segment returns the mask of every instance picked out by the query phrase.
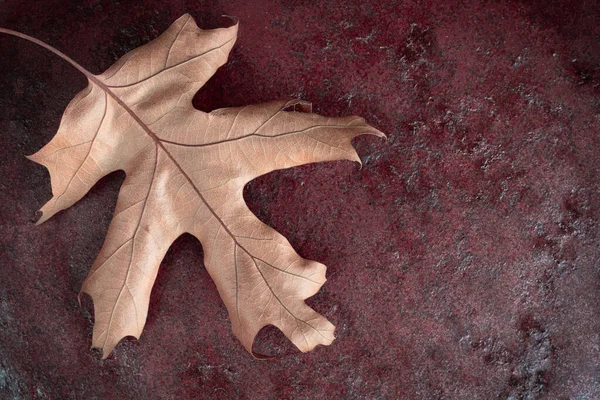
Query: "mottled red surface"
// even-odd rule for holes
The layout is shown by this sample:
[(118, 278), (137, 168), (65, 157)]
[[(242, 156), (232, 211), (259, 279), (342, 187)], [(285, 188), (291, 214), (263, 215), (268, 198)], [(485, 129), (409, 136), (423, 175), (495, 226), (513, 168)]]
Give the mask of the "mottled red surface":
[(349, 162), (319, 164), (268, 174), (247, 187), (247, 202), (260, 218), (286, 236), (301, 255), (328, 264), (328, 282), (309, 303), (338, 326), (335, 343), (301, 355), (276, 329), (266, 329), (257, 340), (258, 351), (281, 355), (270, 361), (254, 361), (231, 334), (227, 313), (203, 265), (201, 245), (189, 235), (177, 240), (163, 261), (152, 297), (147, 325), (140, 341), (126, 339), (106, 361), (90, 350), (92, 321), (90, 301), (79, 307), (76, 294), (103, 241), (123, 175), (114, 174), (101, 181), (81, 202), (38, 227), (31, 223), (35, 212), (51, 195), (46, 169), (23, 158), (51, 140), (67, 102), (86, 85), (85, 78), (63, 61), (30, 43), (2, 35), (0, 42), (0, 398), (105, 398), (251, 398), (588, 399), (600, 398), (600, 250), (599, 246), (600, 8), (598, 1), (343, 1), (328, 5), (296, 1), (127, 1), (4, 0), (0, 2), (0, 26), (30, 34), (64, 51), (93, 72), (100, 73), (126, 52), (154, 38), (185, 12), (190, 12), (205, 29), (218, 26), (221, 13), (240, 17), (240, 36), (228, 62), (197, 96), (196, 107), (206, 110), (291, 96), (313, 101), (317, 112), (333, 116), (359, 114), (390, 136), (387, 141), (361, 136), (355, 144), (365, 166), (361, 169)]

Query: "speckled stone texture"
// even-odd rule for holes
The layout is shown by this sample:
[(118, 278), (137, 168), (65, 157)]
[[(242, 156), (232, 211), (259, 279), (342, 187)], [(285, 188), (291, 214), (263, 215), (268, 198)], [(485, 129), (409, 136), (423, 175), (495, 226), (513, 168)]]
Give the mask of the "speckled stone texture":
[(91, 350), (92, 306), (87, 297), (80, 308), (76, 296), (104, 238), (124, 175), (117, 173), (102, 180), (82, 201), (39, 227), (31, 223), (35, 212), (51, 195), (46, 169), (24, 159), (52, 139), (68, 101), (87, 84), (84, 77), (63, 61), (30, 43), (1, 35), (0, 48), (0, 399), (244, 398), (271, 399), (600, 399), (599, 153), (600, 103), (600, 3), (593, 1), (344, 1), (327, 3), (292, 1), (38, 1), (4, 0), (0, 2), (0, 26), (30, 34), (62, 50), (96, 74), (104, 70), (126, 52), (154, 38), (182, 14), (189, 11), (203, 28), (218, 27), (222, 13), (240, 18), (240, 35), (229, 61), (199, 93), (194, 102), (202, 111), (292, 96), (312, 101), (317, 112), (333, 116), (358, 114), (389, 135), (388, 141), (362, 136), (354, 142), (364, 164), (362, 169), (349, 162), (323, 163), (272, 173), (251, 182), (244, 195), (256, 215), (287, 237), (301, 255), (328, 265), (328, 282), (308, 303), (338, 326), (336, 342), (301, 355), (275, 328), (263, 330), (257, 339), (256, 350), (278, 356), (270, 361), (253, 360), (232, 335), (226, 310), (203, 266), (202, 246), (187, 234), (176, 241), (163, 261), (152, 296), (147, 325), (140, 341), (125, 339), (107, 361)]

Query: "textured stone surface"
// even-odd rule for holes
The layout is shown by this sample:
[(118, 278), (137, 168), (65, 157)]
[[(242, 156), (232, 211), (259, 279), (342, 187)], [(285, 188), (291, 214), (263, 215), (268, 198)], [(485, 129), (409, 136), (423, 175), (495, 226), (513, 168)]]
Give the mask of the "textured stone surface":
[(148, 322), (140, 341), (126, 339), (106, 362), (89, 349), (92, 328), (91, 305), (86, 298), (80, 308), (76, 294), (103, 241), (124, 174), (114, 174), (101, 181), (81, 202), (37, 228), (31, 222), (35, 211), (51, 196), (47, 171), (25, 159), (53, 137), (67, 102), (85, 86), (85, 79), (67, 64), (32, 44), (7, 36), (0, 39), (0, 398), (310, 398), (591, 399), (600, 397), (599, 165), (600, 87), (600, 7), (596, 1), (449, 2), (445, 1), (346, 1), (325, 5), (294, 1), (144, 1), (4, 1), (0, 3), (0, 26), (28, 33), (64, 51), (93, 72), (100, 73), (125, 52), (153, 39), (183, 12), (190, 12), (204, 28), (217, 27), (221, 13), (240, 17), (240, 36), (228, 62), (196, 97), (196, 107), (205, 110), (291, 96), (313, 101), (316, 111), (331, 116), (358, 114), (389, 135), (387, 142), (362, 136), (355, 143), (365, 165), (360, 169), (348, 162), (318, 164), (269, 174), (251, 183), (245, 193), (250, 207), (264, 221), (286, 236), (301, 255), (329, 266), (326, 286), (308, 302), (338, 326), (335, 344), (301, 355), (274, 329), (265, 329), (258, 338), (256, 349), (279, 356), (271, 361), (254, 361), (231, 334), (227, 314), (202, 263), (202, 246), (189, 235), (177, 240), (164, 260), (152, 296)]

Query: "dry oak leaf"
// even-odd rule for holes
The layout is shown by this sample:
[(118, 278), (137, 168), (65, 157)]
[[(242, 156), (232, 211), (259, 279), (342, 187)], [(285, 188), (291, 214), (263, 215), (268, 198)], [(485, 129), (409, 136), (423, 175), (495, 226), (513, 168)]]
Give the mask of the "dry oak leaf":
[(303, 353), (320, 344), (329, 345), (334, 339), (334, 326), (325, 318), (306, 305), (304, 300), (316, 293), (325, 281), (325, 265), (300, 257), (283, 236), (260, 221), (246, 206), (242, 193), (246, 183), (268, 172), (314, 162), (337, 160), (360, 161), (350, 141), (360, 134), (384, 135), (357, 117), (329, 118), (311, 113), (310, 103), (294, 100), (282, 101), (202, 112), (192, 106), (192, 97), (226, 60), (237, 36), (237, 21), (230, 27), (211, 30), (200, 30), (191, 16), (185, 14), (155, 40), (128, 53), (101, 75), (93, 75), (56, 50), (88, 77), (89, 85), (72, 100), (66, 109), (55, 137), (30, 159), (45, 166), (50, 172), (53, 197), (41, 209), (40, 223), (81, 199), (100, 178), (114, 171), (123, 170), (126, 174), (104, 244), (81, 289), (93, 298), (95, 319), (92, 347), (101, 348), (105, 359), (121, 339), (129, 335), (139, 338), (146, 321), (150, 295), (161, 261), (173, 241), (185, 232), (200, 239), (204, 250), (205, 264), (228, 310), (234, 333), (250, 353), (257, 332), (266, 325), (276, 325)]

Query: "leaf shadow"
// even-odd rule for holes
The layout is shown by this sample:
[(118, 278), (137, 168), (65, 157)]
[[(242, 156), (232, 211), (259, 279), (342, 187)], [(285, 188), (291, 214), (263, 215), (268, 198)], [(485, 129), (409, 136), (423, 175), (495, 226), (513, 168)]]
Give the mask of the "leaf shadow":
[(288, 356), (300, 354), (298, 349), (293, 344), (284, 334), (283, 332), (273, 325), (267, 325), (261, 329), (255, 338), (252, 349), (255, 354), (268, 359), (280, 359)]

